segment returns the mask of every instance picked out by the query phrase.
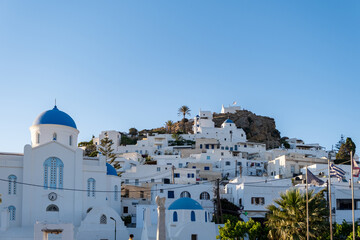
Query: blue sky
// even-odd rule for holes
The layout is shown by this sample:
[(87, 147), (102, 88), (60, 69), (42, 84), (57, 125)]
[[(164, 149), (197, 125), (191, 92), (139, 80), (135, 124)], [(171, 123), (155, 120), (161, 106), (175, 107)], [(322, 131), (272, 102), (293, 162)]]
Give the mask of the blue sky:
[(257, 114), (273, 117), (282, 136), (297, 137), (309, 142), (318, 142), (328, 148), (339, 140), (341, 134), (352, 137), (356, 144), (360, 146), (359, 105), (360, 47), (360, 1), (209, 1), (136, 1), (28, 1), (2, 0), (0, 4), (0, 124), (0, 151), (11, 152), (22, 152), (24, 145), (30, 142), (29, 127), (38, 114), (53, 107), (55, 97), (59, 108), (72, 116), (80, 129), (80, 140), (87, 140), (101, 131), (112, 129), (127, 131), (131, 126), (140, 129), (158, 127), (168, 120), (178, 121), (177, 110), (180, 105), (188, 105), (192, 110), (192, 117), (201, 109), (219, 112), (222, 104), (230, 104), (234, 101)]

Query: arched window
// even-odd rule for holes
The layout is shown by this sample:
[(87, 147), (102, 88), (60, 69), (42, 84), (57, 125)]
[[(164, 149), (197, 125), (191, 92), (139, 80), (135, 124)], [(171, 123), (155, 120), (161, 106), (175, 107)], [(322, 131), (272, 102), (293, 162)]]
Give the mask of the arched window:
[(15, 196), (16, 192), (16, 183), (17, 177), (14, 175), (9, 175), (8, 178), (9, 183), (8, 188), (8, 193), (9, 195), (14, 194)]
[(202, 192), (200, 195), (200, 200), (210, 200), (210, 194), (207, 192)]
[(40, 142), (40, 133), (37, 133), (36, 136), (36, 143), (39, 144)]
[(59, 212), (59, 210), (58, 206), (57, 206), (53, 204), (52, 204), (50, 205), (46, 208), (47, 213), (48, 212)]
[(114, 188), (114, 200), (117, 201), (118, 201), (119, 196), (118, 185), (115, 185)]
[(100, 220), (100, 224), (107, 224), (107, 219), (106, 215), (102, 214), (104, 215), (101, 215)]
[(46, 160), (45, 161), (43, 165), (44, 167), (44, 188), (47, 189), (49, 185), (49, 174), (50, 176), (50, 188), (54, 189), (59, 188), (59, 189), (63, 188), (63, 171), (64, 165), (62, 161), (58, 158), (54, 157), (51, 157)]
[(8, 207), (9, 215), (9, 220), (11, 221), (15, 221), (16, 217), (16, 208), (14, 206), (10, 206)]
[(69, 138), (69, 145), (72, 146), (72, 135), (70, 135)]
[(87, 209), (87, 213), (89, 213), (92, 209), (92, 207), (91, 207)]
[(87, 193), (88, 197), (95, 197), (95, 186), (96, 182), (94, 178), (89, 178), (87, 182)]
[(191, 211), (191, 220), (192, 222), (196, 221), (195, 214), (195, 212), (193, 211)]
[(183, 197), (191, 198), (191, 194), (187, 191), (183, 191), (180, 195), (180, 198), (185, 198)]
[(53, 140), (56, 141), (57, 139), (57, 134), (55, 133), (53, 133)]
[(207, 212), (205, 212), (205, 222), (207, 222)]
[(173, 213), (173, 222), (177, 222), (178, 220), (178, 215), (176, 211)]

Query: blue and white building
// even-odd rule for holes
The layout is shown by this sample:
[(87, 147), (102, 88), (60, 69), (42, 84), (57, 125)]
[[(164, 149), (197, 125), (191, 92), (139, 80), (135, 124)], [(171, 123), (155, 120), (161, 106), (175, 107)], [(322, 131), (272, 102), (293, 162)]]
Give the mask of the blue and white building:
[(35, 119), (30, 129), (32, 143), (24, 146), (24, 152), (20, 154), (6, 153), (0, 153), (0, 192), (2, 200), (0, 207), (0, 240), (27, 239), (52, 239), (56, 233), (56, 239), (64, 239), (68, 240), (75, 239), (114, 239), (114, 228), (116, 222), (117, 232), (117, 239), (127, 239), (128, 233), (120, 217), (121, 201), (121, 178), (117, 176), (116, 170), (106, 162), (104, 157), (96, 158), (83, 157), (83, 150), (77, 147), (77, 142), (79, 131), (74, 120), (67, 114), (56, 107), (42, 113)]

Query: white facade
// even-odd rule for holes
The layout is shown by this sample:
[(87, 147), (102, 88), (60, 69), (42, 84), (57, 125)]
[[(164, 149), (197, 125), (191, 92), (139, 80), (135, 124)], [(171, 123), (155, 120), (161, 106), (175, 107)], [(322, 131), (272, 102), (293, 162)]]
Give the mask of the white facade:
[(0, 226), (0, 239), (42, 239), (44, 231), (51, 236), (54, 231), (60, 231), (59, 239), (114, 239), (114, 223), (111, 218), (116, 219), (118, 232), (117, 239), (126, 239), (128, 232), (120, 218), (121, 202), (121, 179), (116, 175), (116, 171), (111, 166), (107, 166), (104, 158), (83, 158), (83, 150), (77, 147), (77, 137), (79, 132), (70, 116), (54, 107), (55, 108), (41, 114), (30, 128), (32, 145), (25, 145), (23, 154), (0, 154), (0, 177), (6, 181), (0, 181), (0, 192), (2, 196)]

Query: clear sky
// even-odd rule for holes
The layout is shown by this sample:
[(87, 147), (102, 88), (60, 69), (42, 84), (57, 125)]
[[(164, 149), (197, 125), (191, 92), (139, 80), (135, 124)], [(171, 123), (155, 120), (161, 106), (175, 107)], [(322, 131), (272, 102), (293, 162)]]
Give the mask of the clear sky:
[(219, 112), (222, 104), (228, 105), (235, 101), (241, 106), (259, 115), (273, 117), (282, 136), (301, 138), (309, 143), (317, 142), (328, 148), (339, 140), (341, 134), (352, 137), (360, 149), (359, 76), (360, 72), (360, 1), (311, 1), (249, 1), (237, 0), (215, 1), (207, 0), (171, 1), (167, 0), (143, 1), (134, 0), (122, 1), (30, 1), (0, 0), (0, 152), (22, 152), (24, 144), (30, 143), (29, 128), (38, 114), (53, 107), (55, 97), (58, 107), (73, 117), (80, 131), (79, 140), (88, 140), (102, 131), (111, 129), (126, 131), (131, 127), (142, 129), (162, 126), (166, 120), (180, 120), (176, 110), (182, 105), (187, 105), (191, 108), (193, 117), (200, 109)]

